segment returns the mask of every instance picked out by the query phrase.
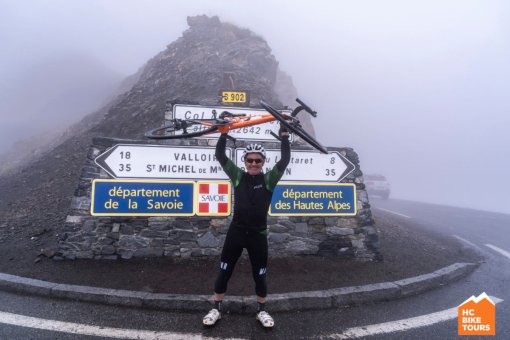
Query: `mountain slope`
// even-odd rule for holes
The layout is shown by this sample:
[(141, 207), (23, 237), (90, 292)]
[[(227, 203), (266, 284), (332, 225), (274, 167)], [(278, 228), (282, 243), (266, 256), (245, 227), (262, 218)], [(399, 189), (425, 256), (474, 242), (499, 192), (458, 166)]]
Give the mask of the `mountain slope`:
[[(98, 136), (125, 138), (141, 138), (146, 130), (162, 125), (166, 102), (212, 105), (217, 105), (218, 90), (225, 88), (249, 90), (251, 95), (251, 105), (255, 106), (262, 99), (278, 107), (282, 105), (274, 89), (278, 70), (278, 63), (264, 40), (252, 32), (221, 21), (216, 17), (199, 16), (188, 18), (189, 29), (178, 39), (146, 63), (137, 75), (132, 78), (127, 91), (94, 113), (86, 117), (67, 132), (63, 138), (63, 142), (50, 151), (42, 154), (31, 163), (8, 175), (0, 176), (0, 242), (19, 248), (20, 253), (34, 253), (45, 247), (56, 247), (57, 236), (62, 229), (92, 138)], [(13, 251), (8, 247), (0, 247), (0, 256)]]

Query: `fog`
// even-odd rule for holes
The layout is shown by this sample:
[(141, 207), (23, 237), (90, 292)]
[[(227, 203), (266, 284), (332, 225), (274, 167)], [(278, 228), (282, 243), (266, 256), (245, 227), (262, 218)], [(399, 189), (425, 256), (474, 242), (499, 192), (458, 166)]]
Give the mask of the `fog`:
[[(126, 76), (133, 73), (145, 62), (180, 36), (187, 27), (186, 16), (199, 14), (218, 15), (221, 20), (251, 29), (265, 38), (284, 71), (291, 75), (301, 98), (320, 113), (314, 124), (320, 141), (327, 145), (352, 147), (359, 154), (362, 170), (366, 173), (380, 173), (387, 176), (392, 185), (392, 197), (510, 213), (509, 189), (510, 139), (508, 132), (510, 125), (508, 85), (510, 80), (510, 4), (506, 1), (309, 1), (67, 1), (2, 1), (0, 15), (0, 99), (6, 101), (6, 95), (22, 74), (41, 61), (72, 53), (93, 59), (115, 74)], [(28, 122), (35, 117), (0, 110), (0, 121), (3, 126)], [(0, 139), (0, 151), (13, 140)]]

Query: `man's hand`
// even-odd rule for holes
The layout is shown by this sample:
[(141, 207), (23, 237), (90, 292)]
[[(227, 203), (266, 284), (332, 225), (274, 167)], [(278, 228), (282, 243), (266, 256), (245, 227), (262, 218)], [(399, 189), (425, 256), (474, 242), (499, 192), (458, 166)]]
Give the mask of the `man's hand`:
[(229, 130), (229, 126), (227, 125), (223, 125), (225, 126), (220, 126), (218, 127), (218, 131), (222, 134), (228, 134)]
[(280, 125), (279, 134), (280, 138), (289, 138), (289, 132), (287, 128), (287, 127), (280, 123)]

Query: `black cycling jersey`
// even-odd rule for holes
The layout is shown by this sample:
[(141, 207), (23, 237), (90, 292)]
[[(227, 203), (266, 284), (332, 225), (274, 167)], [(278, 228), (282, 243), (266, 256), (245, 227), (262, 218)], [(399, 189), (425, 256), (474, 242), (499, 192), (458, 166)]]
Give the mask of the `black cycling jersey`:
[(274, 168), (265, 174), (251, 175), (236, 166), (225, 154), (226, 142), (227, 134), (222, 134), (216, 146), (216, 157), (232, 182), (234, 189), (234, 212), (232, 226), (244, 228), (251, 230), (261, 231), (267, 229), (267, 214), (271, 202), (273, 191), (284, 172), (290, 160), (290, 146), (288, 138), (282, 138), (281, 151), (281, 157)]

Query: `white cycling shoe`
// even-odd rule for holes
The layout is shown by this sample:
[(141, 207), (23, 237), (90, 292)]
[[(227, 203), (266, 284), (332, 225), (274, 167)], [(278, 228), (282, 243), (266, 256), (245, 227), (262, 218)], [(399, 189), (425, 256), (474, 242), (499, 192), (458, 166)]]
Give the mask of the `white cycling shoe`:
[(203, 319), (203, 324), (206, 326), (213, 326), (220, 318), (221, 320), (221, 314), (217, 309), (213, 308), (208, 313)]
[(256, 318), (261, 323), (263, 327), (268, 328), (270, 328), (274, 326), (274, 321), (272, 317), (265, 311), (261, 311), (257, 313)]

